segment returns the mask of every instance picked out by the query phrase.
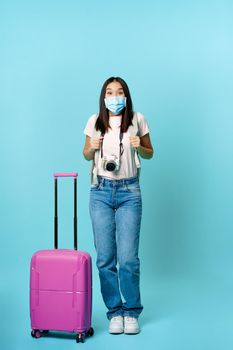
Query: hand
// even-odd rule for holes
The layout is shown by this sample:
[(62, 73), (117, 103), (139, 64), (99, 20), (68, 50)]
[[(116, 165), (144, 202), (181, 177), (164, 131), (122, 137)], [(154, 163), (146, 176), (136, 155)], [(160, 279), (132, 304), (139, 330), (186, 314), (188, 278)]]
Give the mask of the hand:
[(91, 149), (95, 151), (95, 150), (99, 150), (100, 149), (103, 138), (104, 137), (99, 137), (101, 138), (91, 138), (90, 144), (91, 148)]
[(138, 136), (130, 136), (130, 138), (129, 138), (131, 146), (132, 146), (137, 149), (140, 145), (140, 137)]

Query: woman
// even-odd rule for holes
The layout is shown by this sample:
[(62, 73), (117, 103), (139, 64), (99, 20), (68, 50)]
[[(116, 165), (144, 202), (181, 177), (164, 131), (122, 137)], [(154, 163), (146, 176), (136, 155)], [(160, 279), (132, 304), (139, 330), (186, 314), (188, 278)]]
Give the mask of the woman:
[(140, 270), (138, 254), (142, 206), (139, 182), (139, 171), (140, 165), (139, 156), (148, 159), (153, 156), (153, 148), (150, 140), (147, 122), (142, 114), (133, 112), (132, 102), (129, 90), (125, 81), (118, 77), (110, 77), (103, 85), (100, 96), (100, 107), (99, 114), (91, 115), (84, 131), (86, 138), (83, 154), (86, 159), (93, 161), (92, 174), (92, 182), (90, 194), (90, 213), (93, 229), (95, 246), (97, 253), (97, 264), (100, 280), (102, 297), (108, 310), (107, 316), (110, 321), (109, 326), (109, 333), (116, 334), (122, 333), (131, 334), (136, 334), (140, 331), (138, 322), (138, 318), (143, 308), (140, 298), (140, 291), (139, 284)]

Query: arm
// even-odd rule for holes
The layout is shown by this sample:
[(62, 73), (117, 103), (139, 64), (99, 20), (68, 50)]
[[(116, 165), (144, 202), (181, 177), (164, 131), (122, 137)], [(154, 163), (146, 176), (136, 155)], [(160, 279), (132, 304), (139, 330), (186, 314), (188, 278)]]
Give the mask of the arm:
[(136, 148), (139, 154), (142, 158), (149, 159), (153, 157), (153, 153), (154, 153), (152, 145), (150, 139), (149, 133), (141, 137), (137, 136), (134, 136), (130, 137), (130, 142), (132, 146)]

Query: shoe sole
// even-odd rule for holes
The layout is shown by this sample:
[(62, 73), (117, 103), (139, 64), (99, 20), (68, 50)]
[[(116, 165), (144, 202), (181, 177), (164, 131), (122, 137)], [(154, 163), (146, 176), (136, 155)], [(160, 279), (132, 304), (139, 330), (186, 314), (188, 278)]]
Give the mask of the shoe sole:
[(124, 333), (124, 334), (131, 335), (135, 335), (140, 333), (140, 330), (136, 331), (132, 331), (128, 330), (130, 331), (125, 330)]
[(112, 334), (117, 334), (115, 335), (120, 334), (124, 333), (124, 331), (110, 331), (109, 329), (109, 333)]

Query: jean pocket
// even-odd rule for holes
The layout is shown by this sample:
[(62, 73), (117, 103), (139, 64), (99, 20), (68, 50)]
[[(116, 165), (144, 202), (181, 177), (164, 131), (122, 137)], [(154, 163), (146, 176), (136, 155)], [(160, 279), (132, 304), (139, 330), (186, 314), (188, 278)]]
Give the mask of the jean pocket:
[(97, 183), (99, 184), (95, 184), (91, 185), (91, 191), (95, 191), (96, 190), (97, 191), (102, 189), (103, 188), (103, 184), (101, 183)]
[(90, 190), (91, 188), (91, 191), (99, 190), (99, 186), (101, 185), (97, 184), (92, 184)]
[(126, 190), (129, 192), (139, 192), (140, 194), (141, 188), (140, 190), (140, 185), (137, 181), (136, 183), (127, 184), (126, 186)]

